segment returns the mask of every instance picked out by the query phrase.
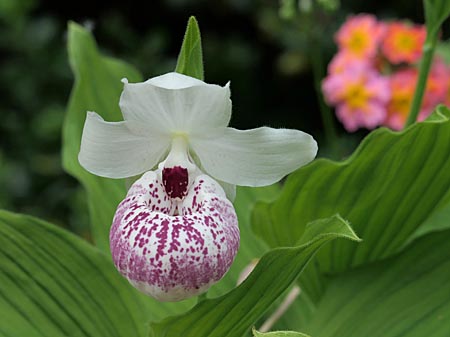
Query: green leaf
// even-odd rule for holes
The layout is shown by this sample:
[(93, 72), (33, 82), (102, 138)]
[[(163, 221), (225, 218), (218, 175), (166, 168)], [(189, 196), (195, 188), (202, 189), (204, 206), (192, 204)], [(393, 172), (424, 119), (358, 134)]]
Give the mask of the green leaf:
[(450, 227), (450, 222), (425, 225), (434, 215), (446, 209), (450, 201), (450, 111), (442, 106), (432, 117), (401, 132), (393, 132), (384, 128), (376, 130), (369, 135), (350, 158), (342, 162), (336, 162), (320, 159), (290, 175), (279, 198), (275, 202), (258, 204), (253, 215), (253, 230), (272, 247), (293, 245), (301, 237), (306, 223), (319, 218), (325, 218), (337, 213), (348, 219), (357, 233), (363, 238), (363, 242), (357, 245), (348, 241), (335, 241), (321, 250), (316, 259), (320, 270), (316, 271), (317, 277), (309, 283), (320, 292), (320, 272), (340, 272), (369, 262), (386, 258), (401, 250), (412, 237), (436, 230), (442, 230)]
[(175, 71), (182, 74), (196, 78), (202, 80), (204, 79), (203, 60), (202, 52), (201, 39), (198, 23), (194, 16), (191, 16), (189, 19), (181, 49), (179, 54)]
[(55, 226), (31, 217), (0, 211), (0, 303), (1, 321), (5, 324), (0, 324), (0, 335), (12, 337), (85, 336), (107, 337), (120, 336), (144, 336), (147, 329), (145, 323), (148, 318), (147, 313), (143, 310), (145, 298), (139, 294), (117, 272), (107, 256), (94, 247), (74, 235)]
[(325, 216), (330, 212), (339, 212), (352, 223), (353, 227), (365, 240), (358, 246), (336, 241), (321, 249), (299, 278), (301, 292), (299, 300), (309, 305), (300, 307), (302, 321), (294, 325), (288, 321), (276, 327), (305, 331), (308, 321), (318, 313), (317, 306), (328, 285), (328, 274), (341, 272), (374, 261), (386, 258), (408, 248), (413, 241), (431, 232), (449, 229), (450, 203), (450, 161), (448, 157), (450, 129), (448, 108), (440, 107), (428, 120), (397, 134), (385, 129), (377, 130), (367, 137), (353, 156), (341, 163), (320, 160), (290, 176), (278, 200), (271, 204), (260, 204), (253, 217), (253, 229), (272, 246), (286, 245), (302, 233), (303, 222), (315, 217)]
[[(216, 297), (224, 294), (236, 287), (239, 278), (244, 270), (251, 264), (256, 262), (263, 254), (269, 250), (268, 246), (259, 238), (254, 235), (250, 227), (250, 215), (256, 201), (270, 201), (274, 200), (280, 191), (281, 184), (275, 184), (270, 186), (257, 188), (243, 187), (238, 187), (234, 205), (239, 221), (241, 244), (237, 256), (230, 269), (223, 279), (211, 288), (208, 292), (208, 298)], [(309, 318), (305, 310), (309, 308), (310, 304), (305, 302), (305, 298), (301, 298), (291, 304), (288, 309), (277, 322), (275, 326), (288, 326), (292, 329), (299, 329)], [(272, 306), (265, 315), (269, 315), (278, 308), (284, 298), (283, 294)], [(261, 320), (266, 319), (263, 316)]]
[(424, 0), (425, 18), (427, 29), (428, 34), (427, 39), (431, 36), (435, 36), (439, 31), (440, 27), (443, 23), (450, 15), (450, 1), (446, 0)]
[(255, 329), (252, 330), (254, 337), (309, 337), (309, 336), (298, 332), (288, 331), (278, 331), (268, 332), (262, 333), (264, 332), (259, 332)]
[(252, 273), (241, 285), (225, 295), (214, 299), (205, 300), (199, 303), (190, 312), (174, 317), (170, 317), (159, 323), (151, 324), (151, 337), (177, 337), (181, 336), (188, 337), (235, 337), (242, 336), (283, 292), (293, 283), (311, 258), (322, 245), (338, 237), (343, 237), (352, 240), (358, 240), (348, 224), (340, 216), (335, 216), (328, 219), (317, 221), (308, 225), (306, 232), (312, 240), (299, 246), (291, 248), (281, 248), (273, 250), (263, 256)]
[(371, 264), (331, 279), (330, 284), (319, 305), (309, 326), (305, 327), (305, 331), (316, 337), (359, 337), (363, 336), (378, 337), (421, 337), (425, 336), (442, 337), (449, 337), (450, 325), (450, 257), (450, 230), (440, 233), (430, 234), (419, 239), (410, 247), (399, 255), (386, 260)]
[(447, 202), (443, 202), (444, 206), (439, 208), (430, 215), (423, 223), (408, 239), (405, 243), (404, 247), (408, 246), (409, 244), (424, 235), (431, 232), (438, 231), (443, 231), (449, 228), (450, 210), (450, 200), (445, 201)]
[(88, 198), (92, 233), (96, 245), (104, 251), (109, 251), (109, 230), (117, 205), (124, 197), (126, 193), (125, 182), (121, 180), (106, 179), (91, 174), (81, 167), (78, 160), (82, 132), (87, 111), (95, 111), (108, 121), (116, 121), (123, 120), (118, 104), (123, 85), (120, 80), (126, 76), (132, 82), (141, 81), (141, 77), (135, 69), (120, 61), (105, 57), (101, 55), (91, 34), (85, 29), (76, 23), (69, 23), (68, 32), (68, 51), (71, 67), (75, 76), (75, 82), (71, 95), (63, 127), (63, 165), (66, 171), (79, 180), (86, 189)]

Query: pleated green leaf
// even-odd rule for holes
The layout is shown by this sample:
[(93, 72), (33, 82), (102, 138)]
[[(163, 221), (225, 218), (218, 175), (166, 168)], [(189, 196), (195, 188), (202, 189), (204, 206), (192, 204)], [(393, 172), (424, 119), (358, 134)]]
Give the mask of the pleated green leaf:
[(126, 188), (124, 180), (107, 179), (93, 175), (80, 166), (78, 159), (82, 133), (87, 111), (94, 111), (100, 114), (106, 121), (116, 121), (123, 120), (118, 104), (123, 85), (120, 80), (126, 76), (131, 82), (141, 81), (141, 77), (135, 69), (121, 61), (102, 56), (99, 51), (91, 34), (86, 29), (74, 23), (69, 23), (68, 32), (68, 52), (70, 64), (75, 77), (75, 82), (72, 91), (63, 127), (63, 165), (65, 170), (79, 180), (83, 185), (87, 192), (93, 238), (97, 246), (104, 251), (109, 251), (109, 229), (117, 206), (126, 194)]
[(304, 331), (314, 337), (359, 337), (363, 336), (378, 337), (448, 337), (450, 333), (450, 252), (449, 246), (450, 238), (450, 230), (439, 233), (429, 234), (420, 238), (404, 251), (400, 255), (344, 273), (332, 279), (318, 306), (311, 322)]
[[(328, 275), (341, 273), (375, 261), (386, 259), (402, 251), (407, 252), (415, 241), (431, 232), (445, 232), (449, 229), (450, 207), (450, 132), (449, 111), (441, 106), (426, 122), (417, 124), (400, 133), (382, 129), (373, 132), (364, 140), (353, 156), (343, 162), (319, 160), (297, 172), (289, 178), (279, 198), (273, 203), (259, 204), (253, 215), (253, 230), (271, 246), (287, 245), (303, 232), (304, 222), (311, 218), (324, 216), (332, 212), (339, 212), (348, 219), (363, 240), (358, 246), (336, 241), (322, 248), (299, 278), (301, 293), (297, 302), (302, 301), (307, 304), (301, 307), (298, 314), (303, 320), (293, 327), (289, 321), (279, 328), (300, 330), (316, 337), (320, 324), (329, 319), (322, 316), (321, 298), (325, 292), (331, 294)], [(355, 313), (346, 312), (348, 321), (359, 320), (372, 327), (369, 314), (359, 316)], [(397, 309), (387, 301), (382, 309), (386, 318), (395, 316)], [(375, 271), (372, 275), (371, 286), (376, 288), (384, 285)], [(423, 304), (422, 312), (427, 313), (434, 303)], [(416, 275), (402, 271), (404, 277), (412, 281)], [(311, 320), (316, 324), (315, 330), (305, 330)], [(357, 299), (349, 287), (347, 296)], [(352, 336), (372, 335), (369, 330), (364, 334)], [(446, 249), (441, 246), (435, 249)]]
[[(402, 132), (394, 132), (384, 128), (372, 132), (361, 144), (354, 154), (344, 162), (336, 162), (320, 159), (290, 175), (284, 186), (279, 198), (272, 203), (262, 203), (258, 204), (253, 215), (252, 229), (272, 247), (293, 245), (302, 234), (307, 223), (315, 219), (328, 217), (337, 212), (349, 221), (363, 241), (360, 245), (348, 241), (335, 241), (320, 251), (316, 260), (320, 267), (318, 271), (311, 270), (310, 278), (312, 287), (320, 288), (320, 272), (340, 272), (373, 261), (389, 257), (404, 248), (411, 239), (435, 230), (442, 230), (450, 226), (449, 221), (429, 222), (433, 218), (442, 219), (449, 213), (450, 193), (450, 111), (441, 106), (429, 120), (412, 126)], [(317, 264), (310, 268), (317, 268)]]
[[(223, 279), (211, 288), (207, 293), (208, 298), (216, 297), (225, 294), (237, 286), (237, 282), (244, 270), (248, 269), (250, 265), (256, 262), (269, 248), (261, 239), (255, 236), (250, 227), (250, 215), (256, 201), (273, 201), (279, 193), (280, 189), (280, 184), (275, 184), (270, 186), (257, 188), (243, 187), (238, 187), (236, 197), (234, 204), (239, 221), (241, 241), (240, 247), (237, 256), (230, 269)], [(287, 326), (291, 329), (300, 329), (309, 318), (305, 310), (310, 309), (309, 305), (304, 298), (298, 298), (298, 300), (292, 303), (287, 311), (276, 323), (275, 327), (279, 326), (281, 329)], [(268, 310), (260, 320), (263, 321), (275, 311), (281, 303), (284, 298), (283, 294)]]
[(189, 19), (186, 30), (181, 49), (179, 54), (175, 71), (182, 74), (196, 78), (202, 80), (204, 79), (203, 60), (201, 38), (200, 31), (197, 20), (192, 15)]
[(100, 337), (146, 336), (148, 313), (144, 309), (146, 299), (131, 287), (126, 280), (119, 275), (107, 256), (99, 250), (76, 236), (55, 226), (31, 217), (0, 211), (0, 335), (7, 337), (51, 337), (55, 336)]
[(294, 282), (310, 259), (322, 245), (338, 237), (354, 240), (359, 240), (347, 223), (340, 216), (335, 216), (328, 219), (319, 220), (311, 223), (307, 226), (305, 238), (312, 238), (307, 242), (302, 241), (301, 245), (290, 248), (281, 248), (273, 250), (264, 255), (248, 278), (238, 287), (227, 294), (217, 298), (201, 301), (190, 311), (181, 315), (167, 318), (159, 323), (152, 323), (150, 337), (238, 337), (250, 331), (251, 327), (256, 321), (283, 292)]

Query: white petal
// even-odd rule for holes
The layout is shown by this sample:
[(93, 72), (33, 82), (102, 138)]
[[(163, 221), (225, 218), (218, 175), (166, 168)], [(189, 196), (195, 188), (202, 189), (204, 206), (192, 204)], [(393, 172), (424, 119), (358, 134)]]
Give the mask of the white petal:
[(233, 184), (245, 186), (265, 186), (279, 181), (282, 177), (313, 160), (317, 152), (317, 144), (312, 136), (298, 130), (282, 129), (274, 129), (265, 127), (243, 131), (229, 128), (221, 135), (216, 138), (201, 138), (191, 139), (191, 145), (207, 173), (217, 179)]
[(210, 129), (223, 128), (227, 126), (231, 117), (231, 108), (230, 91), (228, 83), (225, 87), (205, 83), (199, 80), (179, 74), (172, 73), (154, 78), (142, 83), (124, 83), (124, 90), (120, 99), (120, 106), (125, 120), (138, 122), (146, 126), (149, 133), (157, 132), (165, 134), (170, 134), (176, 132), (182, 132), (192, 135), (209, 132)]
[[(225, 192), (227, 198), (232, 202), (234, 202), (236, 195), (236, 185), (225, 182), (220, 180), (215, 180), (218, 182)], [(201, 172), (206, 172), (206, 171), (195, 152), (190, 151), (189, 155), (190, 155), (192, 161), (197, 165)]]
[(169, 139), (138, 135), (130, 131), (130, 123), (126, 122), (106, 122), (97, 114), (93, 112), (88, 112), (83, 132), (79, 156), (78, 158), (81, 165), (88, 171), (96, 175), (111, 178), (124, 178), (140, 174), (153, 168), (162, 158), (166, 153), (170, 145)]
[(204, 82), (198, 79), (188, 76), (174, 72), (173, 72), (152, 78), (145, 82), (150, 83), (155, 86), (167, 89), (179, 89), (186, 88), (194, 86), (203, 85), (209, 85)]

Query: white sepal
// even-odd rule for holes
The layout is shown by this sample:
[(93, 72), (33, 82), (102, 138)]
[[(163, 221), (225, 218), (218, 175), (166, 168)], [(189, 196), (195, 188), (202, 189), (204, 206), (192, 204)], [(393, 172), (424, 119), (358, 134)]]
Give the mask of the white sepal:
[(227, 128), (221, 136), (214, 138), (191, 138), (191, 145), (206, 172), (215, 178), (231, 184), (246, 186), (263, 186), (273, 184), (291, 172), (313, 160), (317, 152), (317, 144), (312, 136), (301, 131), (288, 129), (276, 129), (265, 127), (242, 131), (231, 128)]
[(79, 155), (78, 159), (81, 165), (88, 171), (99, 176), (111, 178), (123, 178), (137, 175), (142, 173), (151, 169), (164, 159), (164, 155), (166, 155), (170, 145), (170, 138), (148, 135), (144, 137), (133, 132), (129, 129), (133, 129), (129, 122), (105, 122), (102, 117), (94, 112), (88, 112), (84, 126)]
[(171, 73), (148, 80), (142, 83), (132, 83), (124, 82), (124, 89), (120, 99), (120, 106), (125, 120), (135, 121), (147, 125), (150, 132), (164, 133), (168, 134), (175, 133), (185, 133), (189, 135), (202, 133), (219, 128), (225, 128), (228, 124), (231, 117), (231, 105), (229, 84), (223, 87), (206, 83), (177, 73)]

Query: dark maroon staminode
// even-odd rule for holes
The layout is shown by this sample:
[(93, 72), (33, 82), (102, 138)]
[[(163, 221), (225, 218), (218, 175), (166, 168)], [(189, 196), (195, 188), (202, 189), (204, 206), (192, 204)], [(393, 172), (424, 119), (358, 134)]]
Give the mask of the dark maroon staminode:
[(188, 170), (180, 166), (175, 166), (171, 168), (164, 168), (162, 172), (162, 176), (163, 184), (167, 193), (169, 197), (174, 198), (182, 198), (187, 195), (188, 179)]

